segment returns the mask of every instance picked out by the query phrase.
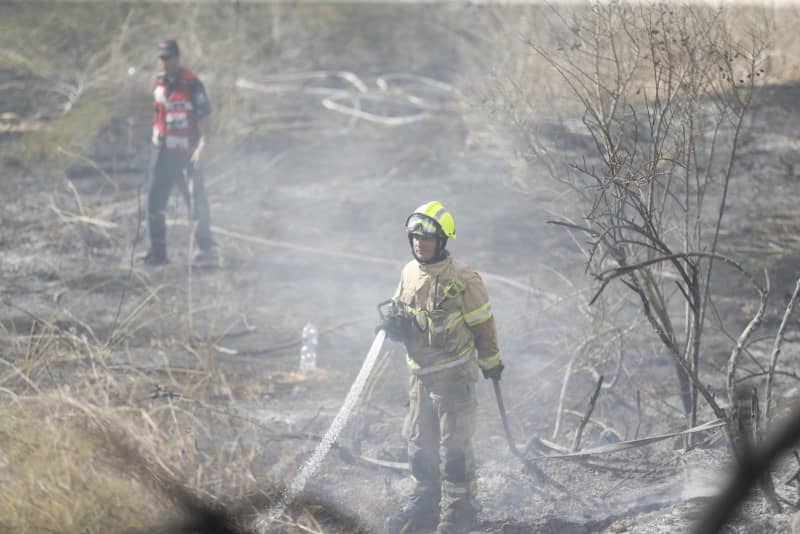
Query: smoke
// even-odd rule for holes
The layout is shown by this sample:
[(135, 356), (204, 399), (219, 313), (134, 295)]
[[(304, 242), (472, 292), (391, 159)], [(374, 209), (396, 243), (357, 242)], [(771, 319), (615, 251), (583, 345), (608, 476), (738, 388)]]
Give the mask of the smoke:
[[(208, 196), (224, 267), (217, 273), (192, 273), (192, 338), (205, 337), (229, 352), (212, 352), (209, 361), (233, 362), (248, 380), (270, 382), (269, 372), (295, 372), (299, 352), (293, 344), (306, 321), (320, 328), (319, 381), (268, 391), (256, 400), (236, 401), (236, 408), (255, 415), (261, 407), (283, 416), (279, 423), (298, 431), (326, 429), (358, 368), (378, 322), (375, 304), (393, 295), (402, 265), (411, 259), (403, 224), (410, 211), (427, 200), (441, 200), (455, 216), (458, 237), (447, 245), (454, 257), (484, 274), (496, 319), (505, 371), (503, 385), (514, 433), (521, 448), (535, 435), (568, 445), (599, 374), (606, 380), (582, 445), (587, 448), (613, 435), (630, 438), (663, 429), (681, 418), (671, 366), (630, 302), (614, 294), (588, 307), (594, 286), (584, 271), (585, 238), (546, 223), (554, 219), (580, 220), (584, 210), (563, 180), (569, 163), (590, 158), (591, 147), (575, 116), (563, 117), (563, 91), (518, 36), (538, 35), (551, 41), (540, 7), (515, 6), (503, 12), (453, 5), (364, 5), (204, 4), (158, 5), (154, 12), (128, 7), (97, 59), (77, 58), (83, 86), (115, 96), (120, 78), (135, 98), (127, 98), (127, 148), (138, 172), (146, 159), (150, 112), (149, 83), (157, 68), (152, 44), (173, 28), (167, 21), (179, 17), (184, 64), (206, 81), (213, 107), (206, 169)], [(489, 385), (481, 383), (477, 444), (485, 513), (496, 520), (519, 512), (523, 521), (546, 513), (582, 515), (577, 499), (531, 485), (501, 439), (502, 429)], [(704, 470), (663, 474), (663, 488), (638, 472), (628, 492), (610, 490), (626, 476), (625, 460), (600, 460), (597, 466), (549, 463), (542, 467), (551, 476), (597, 499), (593, 518), (707, 495), (717, 486)], [(331, 493), (336, 505), (355, 508), (368, 522), (380, 517), (405, 488), (396, 473), (361, 472), (330, 458), (308, 485)], [(368, 430), (353, 444), (345, 427), (343, 445), (390, 457), (400, 449), (406, 375), (399, 349), (365, 410)], [(169, 235), (174, 271), (145, 275), (169, 288), (165, 306), (181, 307), (189, 227), (173, 224)], [(94, 196), (89, 182), (81, 192), (99, 204), (97, 219), (133, 217), (133, 200)], [(501, 77), (517, 83), (531, 108), (498, 109)], [(222, 383), (218, 399), (238, 399), (234, 386)], [(169, 217), (184, 220), (183, 207), (172, 205)], [(303, 454), (292, 445), (279, 444), (280, 452)], [(47, 41), (48, 53), (71, 46)], [(243, 358), (247, 352), (262, 351), (255, 361)], [(654, 460), (644, 453), (627, 462)], [(70, 8), (58, 6), (69, 21)], [(39, 46), (24, 46), (32, 55)]]

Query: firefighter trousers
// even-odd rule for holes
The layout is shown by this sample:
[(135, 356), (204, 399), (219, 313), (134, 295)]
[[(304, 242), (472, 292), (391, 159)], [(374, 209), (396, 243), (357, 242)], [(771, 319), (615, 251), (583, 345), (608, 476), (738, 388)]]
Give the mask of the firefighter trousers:
[(198, 248), (208, 251), (213, 245), (210, 229), (210, 215), (202, 171), (193, 167), (188, 153), (169, 151), (162, 148), (154, 148), (149, 170), (147, 206), (147, 219), (151, 248), (158, 253), (166, 253), (166, 222), (165, 212), (173, 186), (178, 186), (184, 196), (188, 191), (187, 180), (191, 179), (193, 183), (191, 206), (192, 219), (197, 222), (195, 238)]
[(409, 411), (404, 424), (404, 434), (408, 441), (408, 455), (415, 496), (441, 501), (441, 515), (454, 510), (469, 512), (476, 511), (477, 484), (472, 439), (475, 429), (477, 402), (475, 392), (475, 380), (467, 373), (454, 374), (448, 373), (447, 377), (436, 378), (432, 375), (421, 377), (411, 374), (409, 400)]

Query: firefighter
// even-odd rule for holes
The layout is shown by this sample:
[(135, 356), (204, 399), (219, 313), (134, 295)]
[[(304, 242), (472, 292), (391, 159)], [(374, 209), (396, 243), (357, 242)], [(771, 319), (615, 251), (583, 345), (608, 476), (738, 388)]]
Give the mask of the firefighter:
[[(151, 248), (143, 258), (147, 265), (162, 265), (167, 263), (165, 211), (172, 188), (177, 185), (191, 208), (193, 219), (197, 221), (195, 236), (198, 252), (194, 259), (195, 263), (204, 263), (215, 259), (214, 244), (211, 236), (209, 207), (200, 166), (206, 144), (204, 122), (210, 111), (210, 104), (203, 84), (193, 72), (181, 66), (179, 44), (173, 39), (165, 39), (158, 44), (158, 53), (163, 65), (163, 73), (156, 77), (153, 91), (155, 103), (152, 141), (154, 148), (149, 173), (147, 207), (147, 218)], [(193, 197), (190, 202), (187, 180), (192, 180)]]
[(410, 499), (400, 511), (386, 520), (385, 529), (389, 534), (435, 528), (438, 534), (467, 533), (477, 520), (476, 473), (471, 441), (475, 428), (477, 403), (475, 389), (480, 370), (485, 378), (500, 379), (503, 369), (497, 342), (495, 324), (486, 288), (480, 276), (467, 266), (453, 259), (446, 248), (447, 240), (456, 238), (453, 215), (438, 201), (422, 204), (406, 220), (406, 230), (414, 259), (402, 269), (400, 282), (394, 297), (393, 310), (379, 327), (385, 330), (389, 339), (405, 343), (410, 374), (409, 409), (402, 431), (408, 442), (408, 455), (413, 487)]

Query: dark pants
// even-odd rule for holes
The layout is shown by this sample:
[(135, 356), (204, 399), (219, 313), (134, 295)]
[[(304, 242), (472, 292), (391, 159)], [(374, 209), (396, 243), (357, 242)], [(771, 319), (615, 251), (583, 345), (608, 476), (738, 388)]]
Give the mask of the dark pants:
[(197, 246), (202, 250), (209, 250), (213, 245), (210, 230), (210, 212), (204, 184), (204, 179), (200, 169), (194, 169), (190, 161), (190, 154), (155, 148), (153, 154), (149, 171), (147, 209), (147, 218), (151, 247), (156, 253), (166, 253), (166, 237), (165, 212), (173, 186), (177, 185), (183, 192), (187, 191), (187, 177), (191, 177), (193, 182), (192, 215), (193, 220), (197, 221), (196, 238)]

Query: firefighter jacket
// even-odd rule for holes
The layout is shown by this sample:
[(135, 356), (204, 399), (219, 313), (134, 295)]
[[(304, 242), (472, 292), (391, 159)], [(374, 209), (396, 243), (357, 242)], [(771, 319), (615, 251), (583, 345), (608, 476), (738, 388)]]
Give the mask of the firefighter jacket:
[(210, 114), (210, 105), (202, 83), (191, 71), (182, 67), (175, 79), (169, 79), (163, 74), (156, 77), (153, 91), (155, 103), (155, 115), (153, 123), (153, 145), (162, 146), (170, 151), (188, 152), (194, 149), (200, 136), (197, 120)]
[(477, 363), (483, 369), (491, 369), (500, 363), (500, 355), (497, 342), (495, 323), (485, 285), (477, 273), (449, 256), (434, 264), (422, 264), (413, 259), (402, 269), (400, 283), (394, 298), (404, 306), (410, 316), (406, 329), (405, 342), (408, 353), (407, 360), (412, 372), (417, 375), (426, 375), (449, 369), (463, 369), (475, 363), (477, 351)]

